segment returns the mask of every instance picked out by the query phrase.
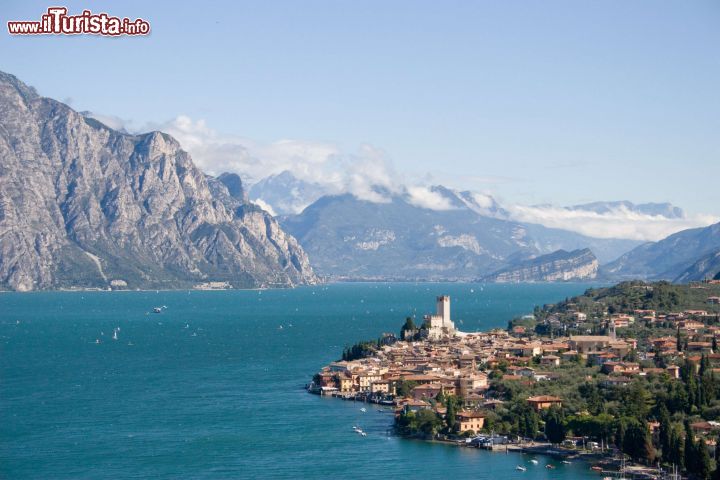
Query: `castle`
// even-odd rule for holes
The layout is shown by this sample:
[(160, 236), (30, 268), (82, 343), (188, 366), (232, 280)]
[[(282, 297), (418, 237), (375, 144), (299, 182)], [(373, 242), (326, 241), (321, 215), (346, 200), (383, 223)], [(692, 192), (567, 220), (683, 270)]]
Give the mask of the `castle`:
[(448, 337), (453, 337), (456, 333), (455, 326), (450, 317), (450, 297), (447, 295), (437, 296), (436, 311), (436, 315), (426, 315), (424, 318), (424, 324), (422, 330), (423, 334), (430, 340), (437, 340)]

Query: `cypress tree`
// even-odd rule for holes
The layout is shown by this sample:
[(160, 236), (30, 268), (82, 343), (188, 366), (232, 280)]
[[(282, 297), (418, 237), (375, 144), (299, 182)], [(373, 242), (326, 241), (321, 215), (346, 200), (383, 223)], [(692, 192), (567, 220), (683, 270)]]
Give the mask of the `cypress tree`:
[(669, 413), (664, 403), (661, 403), (659, 408), (658, 421), (660, 425), (659, 430), (659, 443), (662, 453), (662, 457), (665, 462), (670, 462), (670, 458), (672, 446), (671, 439), (671, 427)]

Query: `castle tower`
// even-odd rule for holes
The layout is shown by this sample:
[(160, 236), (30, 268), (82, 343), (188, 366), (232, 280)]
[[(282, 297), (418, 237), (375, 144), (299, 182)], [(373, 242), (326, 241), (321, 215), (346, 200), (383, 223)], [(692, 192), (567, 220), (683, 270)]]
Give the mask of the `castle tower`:
[(436, 315), (442, 318), (442, 327), (451, 327), (450, 312), (450, 297), (447, 295), (437, 296), (437, 302), (436, 311)]

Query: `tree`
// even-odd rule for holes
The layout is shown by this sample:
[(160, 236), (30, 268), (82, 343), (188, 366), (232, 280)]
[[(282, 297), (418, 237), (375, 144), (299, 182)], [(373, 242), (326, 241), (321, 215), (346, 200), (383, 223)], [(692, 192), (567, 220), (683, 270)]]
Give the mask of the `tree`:
[(680, 431), (677, 427), (673, 426), (670, 432), (670, 441), (671, 447), (667, 456), (667, 462), (675, 465), (682, 470), (685, 464), (684, 459), (684, 442)]
[(668, 410), (665, 405), (661, 403), (659, 407), (658, 415), (659, 429), (659, 444), (662, 454), (662, 458), (667, 462), (669, 462), (669, 456), (672, 448), (671, 439), (671, 431), (672, 427)]
[(435, 412), (429, 409), (422, 409), (417, 412), (416, 416), (418, 424), (418, 430), (426, 435), (434, 436), (441, 427), (442, 425), (442, 421)]
[[(406, 317), (406, 320), (404, 324), (401, 329), (401, 338), (404, 340), (413, 340), (413, 333), (416, 332), (417, 328), (414, 322), (412, 317)], [(407, 333), (410, 332), (410, 334)]]
[(643, 421), (632, 419), (628, 424), (623, 440), (623, 451), (631, 457), (632, 459), (650, 464), (654, 461), (655, 455), (651, 437), (647, 423)]
[(412, 389), (418, 385), (417, 382), (413, 381), (404, 380), (400, 380), (396, 386), (395, 391), (396, 389), (396, 396), (401, 397), (407, 397), (411, 395)]
[(707, 479), (710, 477), (711, 469), (711, 461), (705, 443), (702, 439), (694, 440), (694, 436), (689, 421), (685, 420), (685, 447), (684, 451), (685, 461), (685, 466), (688, 472), (695, 474), (698, 478)]
[(564, 412), (559, 408), (553, 406), (548, 413), (545, 422), (545, 434), (550, 442), (556, 444), (560, 443), (566, 438), (566, 429), (564, 416)]
[(452, 395), (447, 397), (445, 402), (446, 408), (446, 417), (445, 419), (448, 432), (455, 432), (458, 430), (457, 413), (459, 405), (459, 400), (457, 396)]
[(683, 344), (681, 335), (680, 330), (680, 329), (678, 326), (676, 333), (676, 348), (678, 352), (681, 352), (682, 350), (682, 346)]

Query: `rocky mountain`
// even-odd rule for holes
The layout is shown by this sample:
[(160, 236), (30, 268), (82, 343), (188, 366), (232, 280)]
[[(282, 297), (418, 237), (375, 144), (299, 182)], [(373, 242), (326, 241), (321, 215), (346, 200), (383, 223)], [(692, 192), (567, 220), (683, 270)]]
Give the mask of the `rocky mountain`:
[(174, 138), (160, 132), (132, 135), (111, 129), (100, 122), (76, 112), (63, 103), (43, 97), (11, 75), (0, 72), (0, 287), (24, 291), (49, 288), (125, 286), (129, 288), (164, 288), (187, 287), (200, 282), (225, 281), (236, 287), (287, 286), (317, 281), (304, 250), (269, 214), (246, 201), (240, 178), (225, 176), (215, 179), (204, 176)]
[(699, 281), (716, 278), (720, 276), (720, 249), (719, 249), (699, 259), (677, 277), (673, 281), (677, 283), (686, 283), (692, 281)]
[(485, 281), (504, 283), (535, 282), (586, 280), (596, 278), (599, 264), (594, 254), (588, 249), (569, 251), (561, 250), (545, 255), (519, 262), (514, 265), (506, 267), (482, 279)]
[(316, 183), (304, 181), (297, 178), (289, 171), (284, 171), (279, 174), (268, 176), (250, 187), (249, 196), (251, 200), (260, 204), (276, 215), (287, 215), (300, 213), (302, 210), (328, 192), (326, 188)]
[(612, 279), (645, 279), (654, 280), (699, 279), (692, 272), (694, 264), (698, 275), (705, 275), (703, 265), (712, 265), (712, 256), (720, 247), (720, 223), (703, 228), (697, 228), (685, 230), (671, 235), (660, 241), (643, 244), (623, 255), (615, 261), (601, 268), (601, 274)]
[(409, 193), (392, 194), (385, 192), (387, 203), (375, 203), (361, 200), (349, 194), (323, 197), (305, 209), (301, 214), (282, 217), (280, 222), (286, 230), (296, 237), (313, 261), (313, 266), (318, 273), (340, 279), (386, 279), (467, 280), (476, 279), (526, 260), (562, 249), (572, 251), (594, 245), (601, 246), (607, 257), (615, 258), (639, 243), (631, 241), (591, 239), (575, 233), (547, 228), (539, 225), (528, 225), (504, 219), (501, 209), (485, 199), (477, 203), (485, 215), (479, 214), (476, 207), (468, 205), (468, 195), (441, 187), (432, 187), (431, 192), (442, 197), (443, 211), (417, 205)]

